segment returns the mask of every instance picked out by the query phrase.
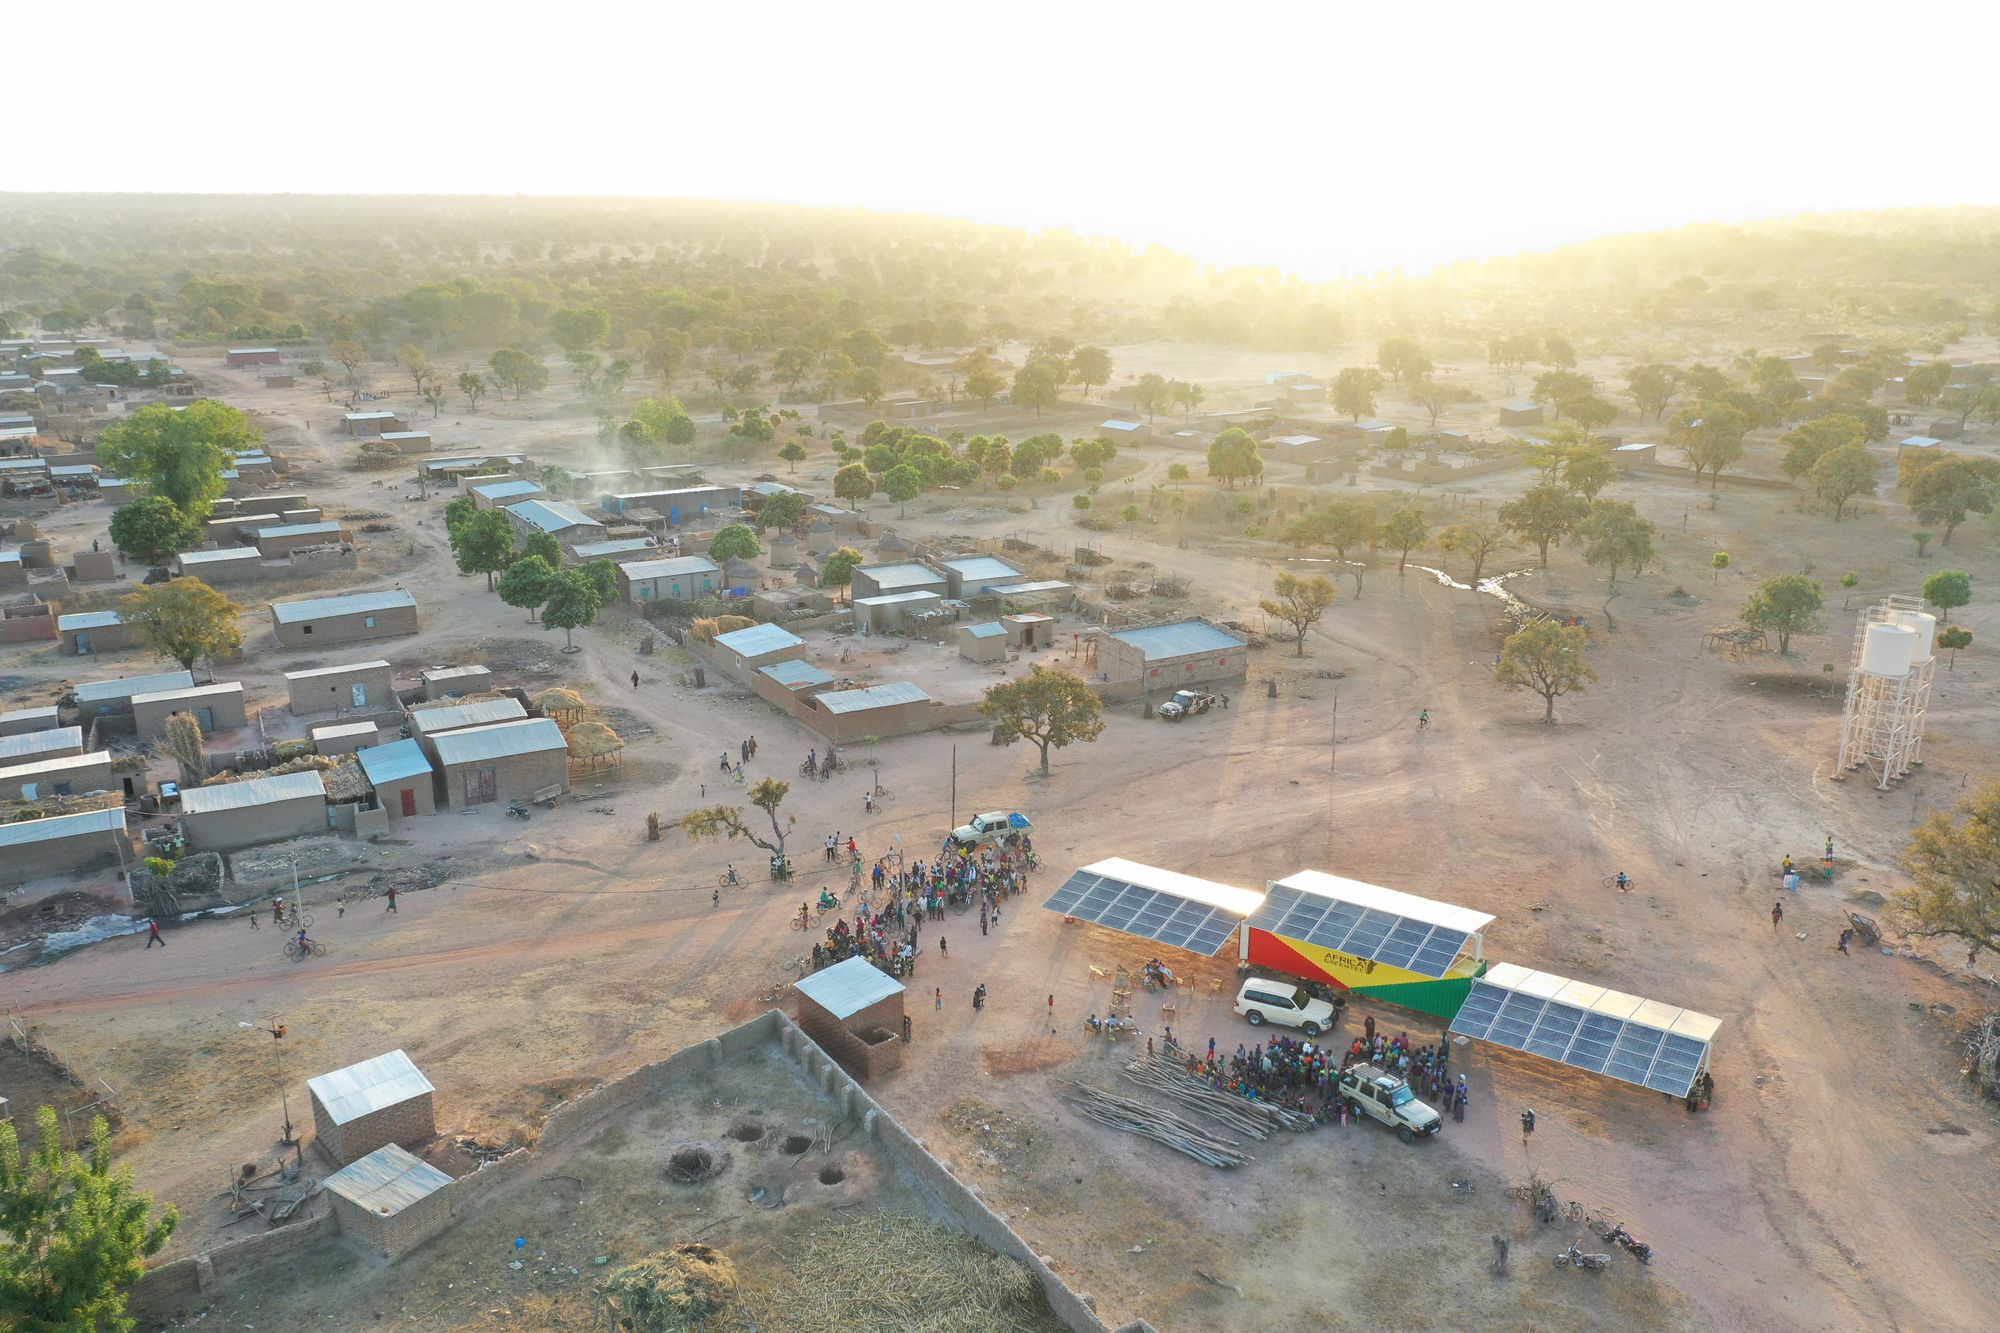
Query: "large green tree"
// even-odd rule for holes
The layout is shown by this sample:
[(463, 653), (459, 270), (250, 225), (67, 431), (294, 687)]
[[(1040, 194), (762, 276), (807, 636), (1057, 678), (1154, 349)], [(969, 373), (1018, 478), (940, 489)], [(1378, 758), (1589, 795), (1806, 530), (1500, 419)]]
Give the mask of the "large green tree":
[(1382, 543), (1386, 546), (1399, 552), (1399, 574), (1404, 572), (1410, 552), (1423, 546), (1428, 536), (1428, 528), (1421, 512), (1412, 508), (1404, 508), (1393, 513), (1384, 523), (1381, 530)]
[(2000, 952), (2000, 783), (1988, 783), (1953, 811), (1934, 814), (1915, 830), (1901, 860), (1912, 879), (1912, 886), (1893, 895), (1892, 902), (1911, 933), (1930, 938), (1954, 938), (1968, 946), (1967, 966), (1971, 966), (1980, 951)]
[(103, 1117), (93, 1118), (87, 1155), (64, 1148), (57, 1111), (45, 1104), (35, 1113), (40, 1148), (25, 1156), (13, 1121), (0, 1121), (0, 1265), (0, 1326), (29, 1333), (96, 1333), (104, 1329), (131, 1330), (136, 1323), (124, 1316), (127, 1290), (143, 1276), (145, 1258), (157, 1253), (177, 1228), (180, 1215), (169, 1203), (154, 1220), (152, 1196), (135, 1188), (129, 1169), (113, 1169), (109, 1125)]
[(1948, 453), (1930, 460), (1904, 482), (1905, 495), (1915, 516), (1927, 525), (1943, 525), (1942, 546), (1949, 546), (1956, 528), (1970, 515), (1992, 513), (2000, 502), (2000, 461)]
[(1382, 340), (1378, 347), (1378, 367), (1398, 384), (1421, 379), (1429, 375), (1433, 367), (1432, 359), (1414, 339), (1403, 336), (1392, 336)]
[(530, 621), (535, 619), (537, 611), (549, 598), (557, 570), (539, 555), (530, 555), (514, 560), (499, 579), (497, 590), (500, 599), (507, 605), (526, 610)]
[(1780, 655), (1788, 654), (1790, 639), (1794, 634), (1811, 632), (1819, 627), (1824, 600), (1820, 585), (1803, 574), (1786, 574), (1767, 580), (1748, 600), (1739, 615), (1745, 625), (1777, 634)]
[(1254, 437), (1239, 427), (1230, 427), (1219, 434), (1210, 444), (1207, 455), (1208, 474), (1233, 488), (1237, 481), (1253, 479), (1263, 472), (1263, 463)]
[(681, 819), (680, 827), (691, 842), (741, 838), (778, 857), (783, 857), (787, 837), (796, 824), (796, 816), (787, 816), (781, 823), (779, 812), (791, 785), (783, 781), (766, 778), (751, 786), (746, 794), (752, 807), (762, 812), (769, 821), (771, 833), (768, 839), (758, 833), (744, 821), (742, 811), (728, 805), (717, 805), (692, 811)]
[(1809, 474), (1816, 496), (1832, 506), (1835, 522), (1840, 521), (1846, 504), (1856, 495), (1873, 495), (1878, 487), (1875, 478), (1877, 467), (1876, 459), (1861, 444), (1850, 444), (1828, 452), (1815, 461)]
[(1322, 576), (1299, 577), (1288, 573), (1280, 573), (1273, 582), (1273, 597), (1260, 599), (1259, 608), (1266, 614), (1291, 626), (1295, 632), (1295, 656), (1303, 657), (1306, 634), (1313, 625), (1322, 619), (1335, 600), (1336, 590), (1331, 581)]
[(856, 462), (845, 465), (836, 472), (834, 479), (834, 493), (836, 497), (857, 504), (870, 498), (876, 490), (876, 478), (863, 463)]
[(159, 495), (145, 495), (115, 509), (109, 524), (109, 534), (115, 546), (127, 555), (150, 564), (162, 563), (201, 540), (201, 525), (183, 513), (171, 500)]
[(1494, 677), (1503, 686), (1527, 689), (1545, 698), (1544, 724), (1553, 724), (1555, 701), (1564, 694), (1584, 691), (1598, 675), (1584, 658), (1589, 643), (1586, 630), (1545, 619), (1532, 622), (1505, 639)]
[(1537, 546), (1540, 567), (1547, 569), (1549, 547), (1572, 534), (1589, 511), (1589, 503), (1586, 498), (1561, 485), (1543, 484), (1534, 487), (1515, 500), (1503, 505), (1499, 511), (1500, 522), (1524, 541)]
[(1069, 357), (1070, 376), (1083, 388), (1086, 399), (1093, 386), (1108, 383), (1112, 373), (1113, 359), (1106, 349), (1096, 346), (1080, 346)]
[(226, 659), (240, 653), (244, 640), (239, 621), (242, 608), (218, 591), (197, 579), (184, 577), (165, 583), (144, 585), (123, 599), (120, 616), (155, 653), (191, 670), (196, 661)]
[(1059, 402), (1062, 371), (1048, 362), (1032, 360), (1015, 373), (1012, 393), (1014, 405), (1033, 408), (1038, 417), (1048, 408)]
[(1346, 367), (1338, 372), (1331, 390), (1332, 404), (1336, 412), (1349, 416), (1351, 421), (1357, 421), (1364, 416), (1372, 416), (1376, 409), (1375, 395), (1380, 388), (1382, 377), (1379, 371), (1364, 367)]
[(1922, 586), (1924, 601), (1940, 610), (1940, 621), (1948, 621), (1951, 610), (1967, 605), (1971, 598), (1971, 579), (1965, 571), (1947, 569), (1938, 571), (1926, 579)]
[(496, 508), (475, 512), (448, 532), (457, 568), (466, 574), (485, 573), (489, 591), (494, 587), (494, 574), (506, 567), (515, 543), (515, 533), (505, 514)]
[(1640, 571), (1653, 560), (1655, 525), (1640, 516), (1631, 503), (1601, 500), (1593, 503), (1587, 515), (1578, 525), (1577, 532), (1585, 544), (1586, 563), (1603, 567), (1607, 570), (1607, 589), (1615, 594), (1620, 569)]
[(821, 566), (818, 577), (818, 587), (839, 589), (844, 593), (849, 587), (854, 570), (866, 563), (866, 557), (857, 548), (842, 546), (830, 554)]
[(514, 398), (519, 399), (526, 393), (538, 392), (547, 387), (550, 375), (538, 356), (519, 348), (504, 347), (495, 351), (489, 360), (489, 366), (497, 383), (512, 390)]
[(593, 623), (602, 606), (602, 601), (590, 579), (577, 570), (557, 571), (551, 582), (549, 594), (541, 613), (544, 629), (562, 629), (565, 633), (565, 652), (574, 652), (573, 631)]
[(994, 725), (995, 739), (1004, 746), (1024, 739), (1038, 746), (1042, 776), (1049, 775), (1049, 751), (1078, 743), (1094, 742), (1104, 731), (1101, 701), (1082, 678), (1065, 670), (1035, 664), (1028, 676), (988, 687), (981, 702), (980, 714)]
[(709, 544), (708, 551), (709, 558), (719, 563), (725, 563), (731, 560), (746, 560), (754, 558), (762, 553), (762, 548), (753, 529), (748, 524), (729, 524), (719, 530)]
[(1840, 448), (1864, 444), (1866, 433), (1863, 423), (1851, 415), (1837, 413), (1805, 422), (1791, 429), (1778, 439), (1778, 445), (1784, 451), (1780, 465), (1786, 475), (1796, 480), (1809, 476), (1814, 465), (1824, 456)]
[(222, 473), (233, 465), (234, 453), (259, 446), (263, 437), (239, 409), (206, 398), (177, 409), (161, 404), (148, 404), (106, 428), (97, 446), (98, 463), (108, 474), (123, 477), (144, 493), (164, 497), (192, 519), (203, 520), (227, 487)]

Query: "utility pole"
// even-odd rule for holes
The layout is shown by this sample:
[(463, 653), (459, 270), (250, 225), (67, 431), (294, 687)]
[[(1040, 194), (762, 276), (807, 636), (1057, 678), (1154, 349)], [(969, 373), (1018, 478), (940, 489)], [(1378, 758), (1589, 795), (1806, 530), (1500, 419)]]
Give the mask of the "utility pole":
[(951, 788), (951, 826), (956, 829), (956, 744), (954, 743), (952, 750)]

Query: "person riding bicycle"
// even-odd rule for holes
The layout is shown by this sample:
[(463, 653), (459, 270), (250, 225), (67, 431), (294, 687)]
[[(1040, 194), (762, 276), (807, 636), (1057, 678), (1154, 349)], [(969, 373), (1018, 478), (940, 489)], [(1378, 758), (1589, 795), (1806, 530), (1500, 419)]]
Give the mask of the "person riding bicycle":
[(727, 863), (725, 869), (724, 876), (727, 882), (731, 885), (735, 885), (739, 883), (738, 877), (732, 863)]
[(1625, 872), (1621, 870), (1615, 875), (1615, 884), (1622, 891), (1629, 891), (1630, 883), (1629, 878)]
[(305, 929), (301, 928), (297, 931), (294, 942), (298, 951), (298, 957), (302, 959), (310, 954), (311, 944)]

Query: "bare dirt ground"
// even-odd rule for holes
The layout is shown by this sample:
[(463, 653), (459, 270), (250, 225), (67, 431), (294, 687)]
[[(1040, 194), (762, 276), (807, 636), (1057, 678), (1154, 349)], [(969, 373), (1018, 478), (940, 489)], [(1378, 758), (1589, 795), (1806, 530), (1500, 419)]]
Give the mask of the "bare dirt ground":
[[(784, 923), (819, 886), (810, 852), (827, 831), (927, 850), (946, 829), (954, 763), (961, 816), (979, 807), (1031, 810), (1047, 870), (986, 937), (965, 917), (929, 927), (913, 990), (916, 1043), (905, 1069), (873, 1090), (1117, 1321), (1142, 1314), (1165, 1330), (1294, 1328), (1317, 1322), (1524, 1328), (1607, 1323), (1761, 1329), (1974, 1328), (2000, 1323), (1995, 1115), (1965, 1095), (1950, 1027), (1926, 1006), (1975, 1007), (1986, 993), (1955, 964), (1831, 950), (1850, 893), (1887, 891), (1911, 820), (1947, 806), (1994, 770), (2000, 727), (1991, 659), (1976, 648), (1939, 676), (1924, 771), (1890, 792), (1830, 780), (1840, 702), (1819, 692), (1824, 661), (1845, 672), (1850, 625), (1837, 614), (1786, 661), (1704, 656), (1699, 643), (1760, 578), (1804, 565), (1827, 582), (1856, 569), (1857, 598), (1913, 589), (1922, 572), (1895, 508), (1835, 526), (1777, 494), (1643, 482), (1616, 487), (1662, 527), (1663, 560), (1600, 614), (1601, 581), (1566, 554), (1514, 585), (1525, 597), (1590, 613), (1599, 684), (1540, 727), (1540, 700), (1497, 691), (1489, 667), (1505, 624), (1495, 601), (1376, 557), (1359, 601), (1344, 595), (1299, 662), (1284, 644), (1259, 651), (1236, 707), (1172, 728), (1119, 708), (1099, 744), (1060, 752), (1046, 782), (1025, 750), (995, 750), (979, 730), (895, 740), (872, 752), (893, 799), (867, 817), (858, 780), (793, 788), (803, 874), (793, 894), (753, 887), (710, 898), (720, 864), (758, 865), (755, 849), (643, 842), (644, 813), (674, 817), (701, 801), (712, 756), (754, 733), (763, 749), (750, 771), (788, 777), (811, 743), (746, 692), (679, 687), (674, 661), (636, 656), (640, 625), (619, 613), (580, 635), (577, 657), (449, 568), (435, 511), (325, 462), (310, 490), (401, 514), (402, 532), (364, 551), (363, 587), (379, 550), (399, 551), (425, 610), (423, 638), (385, 646), (398, 663), (490, 660), (503, 676), (566, 680), (651, 729), (596, 795), (521, 826), (492, 812), (427, 820), (385, 862), (450, 856), (453, 877), (388, 915), (372, 900), (316, 926), (330, 953), (306, 967), (284, 963), (274, 935), (224, 921), (178, 930), (165, 951), (125, 938), (0, 976), (0, 999), (121, 1092), (123, 1161), (191, 1216), (175, 1252), (215, 1235), (214, 1191), (276, 1136), (281, 1076), (299, 1119), (304, 1077), (401, 1045), (437, 1084), (440, 1127), (518, 1140), (562, 1097), (767, 1007), (806, 941)], [(1064, 922), (1036, 905), (1073, 866), (1116, 854), (1245, 885), (1312, 866), (1496, 912), (1486, 953), (1719, 1015), (1715, 1109), (1703, 1116), (1624, 1085), (1468, 1046), (1473, 1110), (1438, 1141), (1408, 1148), (1375, 1129), (1330, 1130), (1269, 1147), (1241, 1171), (1223, 1174), (1085, 1124), (1057, 1101), (1055, 1077), (1108, 1079), (1116, 1057), (1081, 1034), (1080, 1019), (1106, 1007), (1109, 969), (1153, 952), (1140, 942)], [(1656, 1263), (1582, 1275), (1549, 1264), (1571, 1233), (1537, 1232), (1501, 1192), (1531, 1166), (1655, 1245)], [(1199, 606), (1249, 618), (1277, 563), (1176, 547), (1169, 531), (1140, 527), (1091, 540), (1196, 580)], [(1058, 502), (1018, 512), (939, 499), (913, 507), (904, 532), (1019, 533), (1060, 548), (1081, 537)], [(217, 372), (228, 393), (328, 461), (340, 450), (319, 397)], [(504, 448), (584, 432), (507, 404), (435, 429), (442, 448)], [(1175, 1030), (1230, 1046), (1250, 1035), (1228, 1009), (1234, 973), (1229, 957), (1195, 968)], [(1776, 858), (1811, 855), (1830, 831), (1844, 862), (1833, 884), (1809, 883), (1772, 930)], [(370, 1279), (327, 1264), (296, 1273), (336, 1309)], [(1948, 555), (1987, 588), (2000, 569), (1971, 526)], [(299, 660), (253, 655), (240, 674), (264, 703)], [(79, 670), (30, 653), (0, 668), (27, 682)], [(1958, 615), (1988, 645), (2000, 631), (1990, 600)], [(1487, 1276), (1492, 1234), (1515, 1240), (1511, 1277)], [(282, 1069), (257, 1023), (275, 1012), (290, 1028)], [(1463, 504), (1491, 504), (1522, 478), (1478, 482)], [(1524, 1105), (1541, 1116), (1529, 1162), (1515, 1117)], [(254, 1284), (229, 1310), (263, 1324)], [(1621, 867), (1637, 882), (1627, 897), (1599, 887)], [(1719, 584), (1707, 569), (1716, 548), (1735, 557)], [(1163, 478), (1166, 459), (1146, 453), (1140, 481)], [(59, 520), (102, 526), (101, 506)], [(1381, 1008), (1378, 1022), (1435, 1033)]]

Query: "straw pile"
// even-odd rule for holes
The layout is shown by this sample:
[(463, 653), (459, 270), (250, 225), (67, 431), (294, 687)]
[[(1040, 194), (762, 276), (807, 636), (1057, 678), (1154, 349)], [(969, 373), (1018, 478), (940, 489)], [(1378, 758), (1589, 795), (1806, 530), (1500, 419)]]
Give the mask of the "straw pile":
[(699, 1328), (737, 1294), (736, 1270), (727, 1255), (707, 1245), (687, 1241), (611, 1273), (599, 1287), (600, 1306), (611, 1327), (622, 1333), (675, 1333)]
[(726, 615), (709, 618), (699, 616), (690, 623), (690, 632), (697, 641), (710, 642), (719, 635), (751, 627), (760, 622), (748, 617)]
[(624, 742), (609, 726), (597, 721), (586, 721), (575, 724), (566, 735), (571, 756), (580, 759), (596, 759), (614, 754), (623, 748)]
[(790, 1333), (849, 1333), (857, 1328), (894, 1329), (901, 1333), (1056, 1333), (1064, 1327), (1048, 1309), (1035, 1278), (1021, 1265), (990, 1253), (965, 1232), (911, 1214), (884, 1213), (814, 1231), (786, 1249), (798, 1259), (777, 1286), (744, 1300), (761, 1328), (781, 1328)]
[(224, 770), (208, 780), (201, 786), (214, 786), (315, 770), (325, 772), (334, 768), (337, 763), (337, 757), (328, 757), (315, 754), (299, 755), (267, 769), (246, 771)]
[(581, 717), (586, 707), (584, 699), (577, 692), (561, 687), (552, 687), (533, 697), (534, 705), (548, 715)]

